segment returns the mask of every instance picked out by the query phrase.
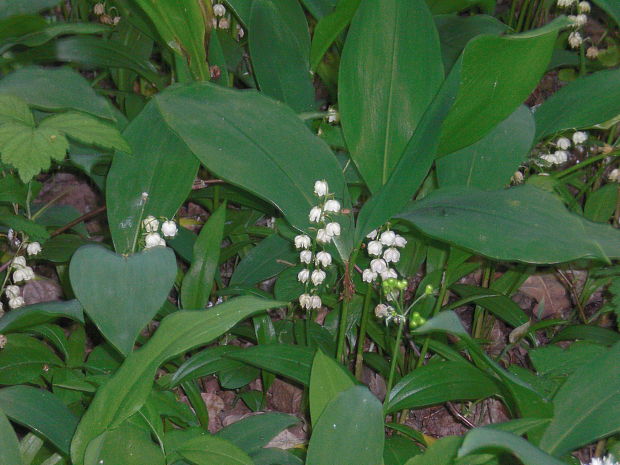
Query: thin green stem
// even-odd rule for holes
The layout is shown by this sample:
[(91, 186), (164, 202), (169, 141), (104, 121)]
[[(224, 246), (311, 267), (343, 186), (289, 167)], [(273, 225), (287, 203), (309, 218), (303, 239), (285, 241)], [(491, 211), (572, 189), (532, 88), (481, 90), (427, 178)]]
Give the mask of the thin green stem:
[(389, 398), (390, 393), (393, 386), (397, 363), (400, 350), (400, 345), (402, 338), (403, 330), (405, 319), (402, 319), (399, 324), (395, 341), (392, 353), (392, 357), (386, 392), (385, 402), (387, 403)]
[[(432, 313), (432, 317), (436, 316), (440, 311), (444, 301), (447, 294), (448, 287), (446, 281), (446, 270), (444, 266), (439, 294)], [(416, 365), (416, 369), (423, 365), (428, 349), (430, 340), (430, 336), (426, 336)]]
[(355, 378), (361, 381), (363, 372), (363, 360), (364, 344), (366, 336), (372, 293), (372, 288), (371, 284), (368, 284), (361, 316), (360, 329), (358, 336), (355, 369)]
[(591, 158), (587, 159), (580, 163), (572, 166), (561, 172), (552, 175), (552, 177), (557, 178), (561, 178), (573, 173), (574, 172), (584, 168), (584, 167), (597, 162), (603, 160), (608, 157), (615, 157), (620, 156), (620, 151), (615, 151), (608, 153), (604, 153)]
[(205, 403), (195, 382), (192, 380), (180, 384), (185, 393), (190, 403), (196, 414), (196, 416), (202, 428), (208, 431), (209, 419), (208, 411)]
[(340, 363), (346, 364), (344, 354), (344, 350), (346, 343), (346, 332), (348, 316), (349, 305), (349, 301), (344, 297), (341, 304), (341, 309), (339, 325), (339, 329), (337, 351), (336, 358)]
[[(484, 318), (485, 320), (485, 312), (484, 308), (477, 304), (474, 311), (474, 322), (473, 324), (474, 330), (473, 334), (475, 338), (480, 338), (482, 333)], [(490, 264), (487, 263), (484, 268), (483, 278), (482, 283), (482, 287), (487, 288), (489, 287), (489, 282), (492, 268)]]

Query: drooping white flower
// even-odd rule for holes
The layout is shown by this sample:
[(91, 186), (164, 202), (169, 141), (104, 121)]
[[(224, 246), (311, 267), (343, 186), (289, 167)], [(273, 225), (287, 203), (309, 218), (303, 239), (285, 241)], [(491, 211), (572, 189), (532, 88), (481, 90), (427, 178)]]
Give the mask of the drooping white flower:
[(143, 219), (142, 223), (144, 230), (148, 233), (157, 232), (159, 228), (159, 221), (153, 216), (150, 215)]
[(312, 272), (311, 277), (312, 283), (316, 286), (320, 285), (325, 279), (326, 275), (325, 271), (317, 269), (316, 269)]
[(581, 1), (578, 5), (578, 9), (579, 13), (586, 13), (586, 14), (591, 12), (591, 6), (589, 2), (585, 1)]
[(588, 138), (588, 134), (586, 132), (582, 131), (578, 131), (573, 134), (572, 138), (573, 142), (577, 145), (586, 142)]
[(222, 17), (219, 21), (219, 29), (226, 30), (230, 28), (230, 21), (228, 18), (224, 17)]
[(329, 243), (333, 237), (327, 233), (326, 229), (320, 228), (322, 229), (318, 229), (317, 234), (317, 242), (322, 243)]
[(524, 176), (522, 172), (520, 171), (516, 171), (511, 178), (512, 183), (515, 184), (519, 184), (523, 183), (524, 180)]
[(384, 304), (378, 304), (375, 308), (374, 313), (375, 311), (375, 316), (380, 319), (387, 317), (391, 312), (390, 311), (391, 307)]
[(383, 281), (384, 281), (390, 278), (395, 278), (395, 280), (398, 276), (396, 271), (392, 268), (389, 268), (384, 271), (380, 273), (380, 275)]
[(332, 261), (332, 257), (329, 253), (324, 251), (321, 251), (316, 254), (315, 263), (315, 264), (319, 265), (319, 264), (324, 267), (331, 265)]
[(224, 5), (219, 3), (214, 5), (213, 6), (213, 11), (214, 15), (220, 17), (225, 15), (226, 13), (226, 9)]
[(14, 285), (7, 285), (5, 289), (5, 294), (9, 300), (10, 299), (21, 296), (20, 295), (20, 289), (18, 286)]
[(25, 305), (25, 302), (23, 298), (24, 297), (18, 296), (17, 297), (11, 298), (8, 303), (10, 308), (13, 309), (19, 308)]
[(150, 248), (163, 245), (164, 246), (166, 245), (165, 240), (156, 232), (150, 232), (152, 233), (148, 233), (145, 237), (145, 248)]
[(397, 263), (400, 259), (400, 253), (396, 248), (392, 247), (386, 249), (383, 255), (384, 260), (388, 263), (393, 262), (393, 263)]
[(578, 28), (582, 27), (586, 24), (588, 20), (587, 15), (583, 14), (578, 14), (580, 15), (569, 15), (568, 18), (571, 22), (573, 27)]
[(306, 283), (308, 280), (310, 275), (310, 271), (307, 269), (303, 269), (298, 273), (297, 277), (299, 282), (300, 281), (302, 283)]
[(606, 457), (600, 458), (596, 457), (592, 458), (592, 461), (588, 464), (583, 464), (586, 465), (620, 465), (611, 455), (607, 455)]
[(307, 309), (311, 308), (311, 297), (309, 294), (303, 293), (305, 294), (300, 295), (299, 300), (300, 306)]
[(26, 267), (26, 261), (25, 257), (21, 256), (15, 256), (12, 261), (11, 266), (16, 269), (22, 269)]
[(341, 207), (340, 202), (336, 200), (331, 199), (327, 201), (326, 201), (324, 206), (324, 210), (327, 212), (332, 212), (337, 213), (340, 211)]
[(571, 144), (571, 140), (565, 137), (560, 137), (556, 142), (555, 144), (558, 148), (562, 150), (566, 150), (570, 148)]
[(380, 241), (383, 245), (387, 246), (391, 246), (395, 244), (396, 235), (393, 231), (389, 230), (387, 230), (382, 233), (380, 237)]
[(316, 295), (312, 295), (310, 299), (310, 308), (319, 309), (321, 308), (322, 304), (320, 297)]
[(245, 33), (244, 29), (240, 26), (242, 25), (237, 24), (236, 27), (237, 33), (237, 37), (238, 39), (242, 39), (244, 37)]
[(163, 223), (161, 227), (161, 231), (164, 236), (165, 237), (170, 238), (175, 237), (178, 231), (177, 223), (171, 220), (168, 220)]
[(586, 57), (590, 59), (595, 59), (597, 58), (599, 54), (599, 50), (598, 47), (594, 46), (590, 46), (586, 51)]
[(610, 172), (608, 176), (608, 180), (612, 182), (620, 182), (620, 171), (617, 167)]
[(540, 157), (540, 158), (553, 165), (554, 164), (561, 164), (565, 163), (568, 159), (568, 153), (565, 151), (559, 150), (551, 154), (545, 154)]
[(105, 13), (105, 9), (103, 4), (101, 3), (96, 3), (93, 8), (93, 12), (95, 15), (100, 16), (104, 14)]
[(569, 34), (568, 41), (570, 46), (575, 49), (580, 47), (580, 46), (583, 42), (583, 38), (579, 32), (578, 31), (574, 31)]
[(407, 242), (407, 240), (403, 237), (397, 234), (394, 241), (394, 246), (399, 247), (401, 248), (406, 246)]
[(310, 210), (309, 217), (309, 221), (318, 223), (319, 222), (323, 220), (323, 213), (320, 207), (316, 206)]
[(295, 247), (298, 249), (307, 249), (310, 247), (311, 243), (311, 238), (307, 235), (297, 235), (294, 239)]
[(31, 267), (24, 267), (14, 271), (12, 278), (13, 276), (13, 282), (18, 283), (28, 281), (34, 278), (34, 273)]
[(572, 6), (576, 1), (577, 0), (557, 0), (557, 6), (560, 8), (568, 8)]
[(378, 275), (379, 274), (375, 272), (370, 269), (364, 269), (362, 275), (362, 279), (364, 282), (371, 283), (377, 279)]
[(308, 264), (311, 263), (312, 259), (312, 252), (309, 250), (304, 250), (300, 252), (300, 262)]
[(374, 259), (370, 262), (370, 266), (371, 270), (375, 272), (380, 274), (384, 272), (388, 269), (388, 267), (386, 263), (383, 259)]
[(8, 338), (4, 335), (0, 334), (0, 349), (3, 349), (6, 345), (8, 342)]
[(329, 192), (328, 183), (324, 180), (317, 180), (314, 185), (314, 192), (316, 196), (322, 197), (326, 196)]
[(335, 222), (331, 222), (326, 225), (325, 229), (328, 235), (333, 236), (339, 236), (341, 233), (341, 227), (339, 223)]
[(340, 120), (338, 111), (333, 107), (329, 105), (327, 112), (327, 119), (328, 123), (333, 124), (337, 124)]
[(378, 234), (378, 230), (376, 228), (366, 235), (366, 238), (373, 240), (376, 238)]
[(368, 249), (368, 254), (372, 256), (379, 256), (382, 254), (383, 246), (381, 242), (375, 240), (368, 243), (367, 251)]

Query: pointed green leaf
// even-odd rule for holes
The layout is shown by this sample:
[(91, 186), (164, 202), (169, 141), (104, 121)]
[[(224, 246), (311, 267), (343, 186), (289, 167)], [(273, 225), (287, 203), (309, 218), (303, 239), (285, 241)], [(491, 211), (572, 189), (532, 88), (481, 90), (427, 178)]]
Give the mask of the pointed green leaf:
[(20, 453), (19, 444), (16, 434), (6, 416), (0, 407), (0, 463), (15, 465), (22, 465), (23, 463)]
[(222, 429), (217, 433), (217, 437), (228, 440), (247, 453), (253, 455), (265, 446), (277, 435), (284, 430), (299, 423), (299, 418), (291, 415), (275, 412), (270, 412), (248, 417), (231, 424)]
[(223, 464), (232, 465), (253, 465), (254, 463), (250, 457), (242, 450), (230, 442), (215, 436), (210, 436), (204, 435), (187, 441), (176, 451), (182, 456), (196, 465), (219, 465)]
[(311, 371), (309, 392), (310, 412), (313, 425), (316, 425), (318, 420), (328, 403), (340, 393), (356, 385), (348, 372), (332, 358), (324, 354), (323, 350), (317, 350), (313, 362)]
[(0, 94), (0, 124), (8, 122), (16, 122), (25, 124), (25, 125), (33, 127), (35, 125), (32, 113), (26, 102), (20, 98), (5, 94)]

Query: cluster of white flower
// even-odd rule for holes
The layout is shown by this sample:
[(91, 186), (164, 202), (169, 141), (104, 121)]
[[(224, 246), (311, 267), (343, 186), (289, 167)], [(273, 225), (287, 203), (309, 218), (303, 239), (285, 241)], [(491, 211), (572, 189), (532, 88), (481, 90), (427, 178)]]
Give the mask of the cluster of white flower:
[[(231, 20), (230, 15), (227, 14), (227, 10), (225, 6), (221, 3), (213, 4), (213, 11), (214, 17), (212, 20), (212, 24), (214, 29), (228, 30), (231, 26)], [(242, 25), (236, 24), (236, 29), (237, 41), (244, 37), (245, 32), (241, 26)]]
[[(22, 284), (35, 278), (35, 274), (33, 269), (27, 265), (26, 258), (22, 255), (16, 255), (12, 260), (9, 266), (9, 272), (12, 271), (11, 280), (13, 284), (9, 284), (5, 287), (4, 292), (9, 308), (13, 309), (21, 307), (25, 305), (25, 301), (21, 294), (21, 288), (16, 284)], [(22, 247), (25, 247), (28, 256), (36, 256), (43, 250), (39, 242), (22, 243)], [(0, 317), (3, 313), (3, 306), (0, 302)]]
[(400, 251), (397, 249), (404, 247), (407, 243), (406, 239), (388, 228), (381, 232), (381, 229), (371, 231), (366, 237), (371, 240), (367, 245), (367, 253), (371, 258), (370, 267), (362, 271), (362, 278), (364, 282), (372, 283), (380, 276), (384, 281), (390, 278), (398, 278), (397, 272), (388, 265), (391, 263), (396, 264), (400, 259)]
[(160, 228), (160, 221), (153, 216), (148, 216), (142, 220), (142, 225), (144, 232), (144, 241), (146, 249), (158, 246), (166, 246), (166, 242), (162, 235), (168, 239), (175, 237), (178, 231), (177, 224), (171, 220), (166, 220), (161, 223), (161, 235), (159, 234)]
[(603, 458), (594, 457), (589, 464), (581, 464), (584, 465), (620, 465), (620, 463), (615, 460), (613, 456), (609, 455)]
[(581, 46), (585, 39), (584, 38), (579, 30), (585, 26), (588, 21), (587, 13), (591, 12), (591, 6), (589, 2), (585, 1), (578, 2), (578, 0), (557, 0), (557, 7), (563, 9), (571, 10), (577, 14), (570, 14), (568, 17), (571, 22), (571, 26), (576, 30), (571, 31), (568, 37), (568, 42), (571, 48), (577, 49)]
[[(300, 306), (307, 309), (320, 308), (322, 304), (320, 297), (314, 294), (317, 286), (321, 285), (328, 275), (324, 269), (332, 264), (332, 258), (330, 253), (324, 250), (317, 251), (314, 257), (312, 251), (313, 243), (312, 238), (305, 234), (295, 236), (294, 242), (297, 249), (301, 249), (300, 254), (300, 262), (309, 266), (298, 273), (298, 280), (306, 285), (306, 292), (299, 297)], [(324, 180), (317, 180), (314, 185), (314, 193), (320, 200), (319, 205), (312, 207), (309, 214), (309, 220), (320, 227), (316, 230), (316, 242), (321, 248), (341, 234), (341, 225), (333, 219), (334, 215), (340, 212), (341, 206), (329, 191), (328, 183)], [(314, 287), (308, 291), (310, 282)]]
[[(116, 16), (112, 17), (106, 13), (105, 6), (103, 3), (99, 2), (94, 5), (93, 10), (94, 14), (99, 17), (99, 21), (104, 24), (117, 25), (120, 21), (120, 16)], [(113, 6), (112, 9), (116, 9)]]
[(573, 143), (577, 148), (588, 139), (588, 133), (581, 131), (575, 131), (572, 136), (572, 141), (566, 137), (561, 137), (556, 140), (554, 145), (558, 149), (551, 153), (541, 155), (540, 158), (551, 165), (560, 165), (566, 163), (569, 157), (569, 150)]

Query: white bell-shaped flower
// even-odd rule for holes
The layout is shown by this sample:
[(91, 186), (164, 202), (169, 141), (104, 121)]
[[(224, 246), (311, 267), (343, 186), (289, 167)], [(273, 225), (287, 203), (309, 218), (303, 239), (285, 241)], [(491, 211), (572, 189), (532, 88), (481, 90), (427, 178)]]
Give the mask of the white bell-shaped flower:
[(316, 206), (310, 210), (309, 217), (309, 221), (318, 223), (319, 222), (323, 220), (323, 213), (320, 207)]
[(14, 285), (7, 285), (5, 289), (5, 294), (8, 299), (10, 299), (15, 298), (20, 296), (20, 289), (18, 286)]
[(219, 29), (226, 30), (230, 28), (230, 21), (228, 18), (224, 17), (222, 17), (219, 21), (218, 25)]
[(392, 278), (396, 279), (398, 276), (396, 271), (392, 268), (387, 268), (386, 270), (380, 273), (380, 275), (383, 281), (388, 280), (386, 279)]
[(161, 231), (164, 236), (165, 237), (170, 238), (175, 237), (178, 231), (177, 223), (171, 220), (168, 220), (163, 223), (161, 227)]
[(34, 256), (38, 254), (42, 251), (42, 248), (39, 242), (33, 242), (28, 244), (26, 249), (29, 256)]
[(378, 230), (376, 228), (366, 235), (366, 238), (373, 240), (376, 238), (378, 234)]
[(386, 249), (383, 255), (384, 260), (388, 263), (393, 262), (393, 263), (397, 263), (400, 259), (400, 253), (395, 247), (391, 247), (387, 249)]
[[(150, 248), (158, 246), (164, 245), (165, 247), (165, 242), (161, 236), (156, 232), (150, 232), (152, 233), (148, 233), (145, 237), (145, 248)], [(163, 240), (163, 244), (162, 243)]]
[(565, 137), (560, 137), (556, 142), (555, 144), (558, 148), (562, 150), (566, 150), (570, 148), (571, 146), (571, 140)]
[(324, 207), (324, 211), (329, 212), (338, 213), (340, 211), (341, 207), (340, 203), (336, 200), (331, 199), (327, 201), (326, 200)]
[(586, 142), (588, 138), (588, 134), (586, 132), (582, 131), (578, 131), (573, 134), (572, 138), (573, 142), (577, 145)]
[(14, 257), (11, 263), (12, 268), (19, 269), (17, 270), (22, 269), (26, 267), (26, 261), (25, 257), (21, 256), (18, 256)]
[(341, 233), (341, 227), (339, 223), (335, 222), (331, 222), (326, 225), (325, 229), (328, 235), (332, 236), (339, 236)]
[(9, 300), (8, 304), (11, 309), (15, 309), (24, 306), (25, 304), (23, 297), (19, 296), (9, 299)]
[(298, 273), (297, 277), (298, 281), (299, 281), (302, 283), (306, 283), (308, 280), (310, 276), (310, 271), (307, 269), (303, 269)]
[(386, 263), (383, 259), (374, 259), (370, 262), (370, 266), (371, 270), (379, 274), (383, 273), (384, 272), (388, 269), (388, 267)]
[(319, 269), (315, 269), (312, 273), (311, 276), (312, 283), (316, 286), (320, 285), (325, 279), (326, 275), (325, 271)]
[(328, 183), (324, 180), (317, 180), (314, 185), (314, 192), (316, 196), (322, 197), (326, 196), (329, 192)]
[(323, 228), (317, 230), (317, 242), (325, 244), (330, 242), (332, 238), (332, 236), (328, 234), (328, 232)]
[(159, 228), (159, 221), (154, 216), (150, 215), (143, 219), (142, 223), (144, 230), (148, 233), (157, 232)]
[[(579, 32), (578, 31), (574, 31), (570, 33), (568, 38), (568, 42), (571, 47), (571, 48), (576, 49), (580, 47), (580, 46), (583, 42), (583, 38)], [(575, 140), (573, 136), (573, 140), (576, 144), (579, 142), (575, 142)]]
[(380, 237), (380, 241), (383, 245), (387, 246), (391, 246), (395, 244), (396, 235), (393, 231), (389, 230), (387, 230), (382, 233)]
[(394, 246), (399, 247), (401, 248), (406, 246), (407, 242), (407, 240), (403, 237), (397, 234), (394, 241)]
[(620, 171), (617, 167), (610, 172), (608, 176), (608, 180), (611, 182), (620, 182)]
[(316, 254), (315, 264), (319, 265), (319, 264), (324, 267), (331, 265), (332, 261), (332, 257), (331, 256), (328, 252), (324, 251), (321, 251)]
[(310, 308), (316, 309), (320, 309), (322, 305), (322, 302), (319, 296), (315, 295), (312, 295), (310, 299)]
[(383, 246), (381, 242), (376, 240), (372, 241), (368, 243), (367, 251), (368, 249), (368, 254), (372, 256), (381, 256), (383, 250)]
[(307, 235), (303, 234), (305, 235), (297, 235), (294, 239), (295, 247), (298, 249), (308, 249), (311, 245), (311, 238)]
[(362, 280), (365, 282), (370, 283), (374, 282), (377, 278), (379, 274), (375, 272), (370, 269), (364, 269), (362, 273)]
[(309, 250), (304, 250), (300, 252), (300, 262), (308, 264), (311, 263), (312, 259), (312, 252)]
[(374, 313), (375, 311), (375, 316), (380, 319), (386, 318), (386, 317), (390, 315), (392, 307), (389, 306), (384, 304), (378, 304), (375, 308)]
[(591, 6), (589, 2), (585, 1), (581, 1), (578, 5), (578, 9), (579, 13), (586, 13), (586, 14), (591, 12)]
[(307, 309), (311, 308), (311, 297), (309, 294), (303, 293), (305, 294), (300, 295), (299, 300), (300, 306)]
[(213, 12), (215, 16), (221, 17), (225, 15), (226, 13), (226, 9), (224, 5), (219, 3), (214, 5), (213, 6)]

